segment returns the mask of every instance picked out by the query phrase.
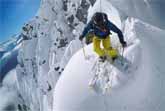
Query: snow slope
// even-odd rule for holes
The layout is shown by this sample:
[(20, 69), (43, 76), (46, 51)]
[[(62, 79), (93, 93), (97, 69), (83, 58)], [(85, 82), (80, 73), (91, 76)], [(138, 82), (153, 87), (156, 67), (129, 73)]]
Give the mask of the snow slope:
[[(133, 40), (136, 44), (138, 42), (134, 39), (140, 38), (140, 47), (138, 46), (136, 50), (133, 54), (137, 51), (139, 55), (138, 57), (139, 62), (141, 62), (138, 72), (133, 75), (132, 78), (135, 77), (136, 81), (133, 83), (134, 79), (131, 80), (115, 69), (113, 71), (116, 75), (118, 74), (122, 81), (114, 80), (119, 85), (114, 85), (113, 89), (117, 92), (124, 89), (123, 94), (130, 94), (130, 98), (136, 95), (128, 92), (130, 88), (139, 85), (137, 81), (138, 81), (136, 77), (142, 78), (143, 81), (139, 81), (143, 86), (142, 88), (146, 87), (146, 90), (140, 90), (141, 86), (136, 89), (132, 88), (141, 96), (143, 92), (148, 91), (144, 94), (150, 94), (154, 97), (150, 99), (146, 98), (141, 102), (147, 101), (146, 106), (151, 107), (148, 105), (154, 104), (153, 100), (161, 104), (157, 106), (162, 106), (163, 99), (165, 98), (161, 98), (162, 102), (159, 101), (159, 95), (157, 95), (157, 90), (160, 90), (160, 87), (164, 88), (162, 80), (164, 71), (162, 67), (164, 62), (163, 60), (164, 52), (163, 46), (164, 40), (164, 31), (154, 27), (155, 26), (162, 28), (164, 28), (164, 14), (163, 12), (164, 4), (163, 0), (100, 0), (102, 1), (101, 5), (99, 0), (41, 0), (41, 5), (38, 12), (34, 18), (23, 26), (27, 30), (22, 30), (20, 37), (25, 40), (19, 42), (23, 44), (21, 44), (20, 49), (18, 55), (13, 52), (8, 52), (6, 57), (14, 57), (14, 60), (18, 59), (18, 64), (16, 70), (17, 75), (16, 76), (17, 90), (20, 96), (19, 97), (21, 105), (20, 108), (23, 108), (25, 105), (29, 110), (36, 111), (51, 111), (53, 106), (53, 100), (54, 88), (60, 76), (66, 65), (70, 67), (67, 64), (70, 59), (82, 46), (82, 45), (78, 39), (80, 33), (82, 32), (84, 25), (90, 18), (94, 12), (100, 10), (100, 5), (102, 6), (102, 11), (107, 13), (110, 20), (116, 24), (122, 29), (124, 30), (124, 34), (127, 38), (127, 42), (131, 43)], [(5, 59), (3, 69), (8, 69), (11, 59)], [(148, 25), (142, 22), (132, 19), (128, 19), (128, 17), (135, 17), (150, 24), (154, 25), (154, 26)], [(122, 106), (125, 109), (127, 109), (126, 105), (130, 108), (130, 103), (132, 106), (132, 99), (127, 103), (126, 97), (123, 101), (128, 104)], [(130, 60), (134, 60), (134, 56), (130, 55), (129, 50), (133, 50), (130, 48), (127, 53), (126, 51), (124, 55), (130, 57)], [(112, 38), (114, 46), (119, 42), (115, 36)], [(4, 56), (4, 51), (5, 49), (1, 47), (0, 50), (0, 57)], [(118, 101), (121, 96), (116, 99), (115, 97), (115, 102), (118, 106)], [(154, 73), (155, 71), (155, 76), (159, 75), (160, 79), (154, 76), (153, 72)], [(92, 60), (96, 58), (92, 55), (91, 63), (92, 65)], [(165, 92), (161, 90), (160, 95)], [(88, 50), (92, 50), (90, 45)], [(152, 77), (148, 77), (151, 72)], [(140, 76), (140, 74), (145, 74), (145, 76)], [(125, 25), (124, 23), (127, 18), (127, 22)], [(127, 84), (132, 83), (131, 87)], [(75, 67), (80, 65), (76, 63)], [(80, 81), (76, 81), (75, 85)], [(152, 49), (155, 49), (154, 54)], [(152, 84), (151, 80), (155, 81)], [(121, 89), (116, 86), (121, 86)], [(68, 82), (66, 86), (70, 85)], [(136, 102), (139, 101), (134, 98)], [(143, 47), (143, 50), (139, 49)], [(151, 89), (156, 89), (154, 91)], [(61, 79), (58, 81), (62, 81)], [(121, 84), (124, 82), (125, 84)]]
[(29, 109), (33, 111), (51, 111), (53, 104), (53, 89), (65, 66), (73, 54), (72, 53), (76, 52), (80, 47), (76, 46), (75, 50), (73, 47), (67, 48), (72, 40), (79, 37), (78, 36), (81, 31), (83, 26), (87, 19), (87, 11), (92, 2), (88, 0), (80, 0), (82, 1), (76, 0), (41, 0), (41, 5), (35, 17), (31, 20), (25, 24), (21, 33), (24, 39), (22, 43), (21, 49), (19, 50), (18, 59), (19, 63), (16, 68), (17, 76), (16, 75), (17, 81), (17, 89), (21, 97), (21, 104), (27, 105)]
[(111, 3), (114, 7), (118, 9), (119, 13), (120, 13), (121, 19), (126, 19), (128, 17), (132, 17), (137, 18), (143, 21), (158, 27), (164, 29), (165, 29), (165, 23), (163, 19), (161, 19), (165, 17), (164, 11), (164, 7), (165, 3), (164, 0), (105, 0), (110, 2), (111, 2)]
[[(140, 39), (140, 47), (138, 45), (128, 52), (126, 49), (125, 56), (130, 59), (132, 57), (128, 54), (133, 54), (132, 59), (133, 57), (135, 61), (139, 61), (138, 69), (131, 73), (132, 77), (124, 80), (126, 80), (128, 84), (119, 84), (123, 87), (117, 88), (112, 87), (111, 92), (104, 95), (102, 93), (98, 93), (94, 91), (89, 89), (88, 84), (93, 75), (90, 73), (92, 65), (94, 64), (94, 60), (88, 61), (84, 59), (82, 49), (74, 55), (66, 67), (63, 73), (56, 86), (54, 94), (54, 111), (107, 111), (111, 110), (120, 111), (124, 110), (127, 111), (133, 110), (134, 111), (163, 111), (165, 107), (164, 106), (165, 99), (163, 95), (164, 95), (165, 91), (164, 80), (164, 71), (163, 65), (164, 61), (163, 57), (165, 56), (164, 45), (163, 41), (164, 41), (165, 32), (155, 27), (142, 22), (136, 19), (130, 18), (125, 22), (125, 28), (132, 27), (132, 30), (125, 30), (125, 35), (127, 32), (127, 36), (131, 35), (135, 36)], [(85, 49), (90, 57), (95, 58), (96, 55), (92, 52), (91, 46), (87, 46)], [(133, 41), (136, 39), (128, 38), (127, 42), (128, 41)], [(119, 82), (121, 77), (119, 72), (116, 73), (119, 77)], [(123, 76), (128, 77), (127, 74)], [(137, 54), (134, 53), (137, 52)]]

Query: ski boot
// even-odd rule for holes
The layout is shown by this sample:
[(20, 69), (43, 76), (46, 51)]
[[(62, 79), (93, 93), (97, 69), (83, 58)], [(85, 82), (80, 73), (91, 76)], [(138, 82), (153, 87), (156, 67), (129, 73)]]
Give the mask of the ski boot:
[(116, 57), (112, 57), (112, 62), (114, 62), (118, 57), (117, 55)]
[(108, 58), (105, 56), (100, 56), (99, 58), (99, 62), (106, 62), (104, 61)]

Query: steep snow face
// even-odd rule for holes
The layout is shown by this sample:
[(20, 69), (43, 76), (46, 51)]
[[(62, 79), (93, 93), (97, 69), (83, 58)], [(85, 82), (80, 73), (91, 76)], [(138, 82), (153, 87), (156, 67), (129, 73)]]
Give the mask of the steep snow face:
[(165, 29), (165, 23), (163, 19), (161, 19), (165, 17), (164, 11), (163, 13), (164, 9), (164, 7), (165, 3), (164, 0), (107, 0), (111, 2), (113, 6), (114, 6), (119, 10), (120, 14), (122, 17), (122, 19), (124, 19), (128, 17), (129, 16), (137, 18), (143, 21), (148, 22), (148, 23), (156, 26), (160, 28)]
[[(52, 109), (53, 103), (53, 91), (55, 84), (68, 61), (73, 54), (80, 46), (73, 49), (73, 44), (76, 42), (70, 42), (78, 36), (82, 30), (82, 27), (84, 27), (84, 23), (86, 23), (87, 19), (87, 11), (90, 5), (93, 5), (94, 0), (80, 0), (82, 1), (76, 0), (42, 0), (40, 8), (35, 18), (34, 18), (26, 24), (24, 26), (22, 29), (21, 35), (23, 39), (22, 45), (18, 55), (19, 64), (16, 69), (17, 73), (17, 83), (18, 91), (21, 96), (21, 102), (27, 106), (30, 110), (35, 111), (48, 111)], [(67, 54), (72, 50), (69, 56)]]
[[(165, 101), (164, 95), (165, 91), (164, 80), (164, 73), (165, 71), (163, 67), (163, 58), (165, 53), (164, 48), (165, 47), (163, 43), (165, 34), (163, 31), (153, 26), (144, 23), (136, 19), (130, 18), (125, 22), (125, 29), (129, 29), (124, 31), (127, 39), (127, 42), (134, 41), (136, 37), (141, 40), (140, 44), (140, 50), (132, 58), (139, 61), (138, 68), (135, 72), (130, 74), (135, 76), (131, 78), (127, 79), (128, 84), (122, 84), (122, 89), (121, 87), (117, 89), (113, 87), (109, 93), (104, 95), (93, 90), (90, 90), (88, 85), (90, 80), (93, 76), (91, 72), (92, 65), (94, 64), (94, 60), (85, 60), (83, 55), (83, 51), (81, 50), (74, 55), (66, 67), (63, 73), (56, 86), (54, 94), (54, 111), (92, 111), (90, 110), (101, 111), (116, 110), (120, 111), (124, 110), (128, 111), (132, 110), (137, 111), (141, 110), (142, 111), (163, 111), (165, 107), (163, 104)], [(93, 58), (96, 56), (92, 51), (92, 46), (87, 46), (89, 47), (85, 47), (86, 54)], [(135, 50), (127, 51), (125, 52), (125, 56), (132, 57), (128, 54), (136, 52), (138, 48), (133, 49)], [(126, 78), (128, 77), (126, 73), (122, 75)], [(127, 38), (127, 36), (131, 36), (132, 34), (132, 38)], [(120, 80), (121, 75), (118, 79)]]

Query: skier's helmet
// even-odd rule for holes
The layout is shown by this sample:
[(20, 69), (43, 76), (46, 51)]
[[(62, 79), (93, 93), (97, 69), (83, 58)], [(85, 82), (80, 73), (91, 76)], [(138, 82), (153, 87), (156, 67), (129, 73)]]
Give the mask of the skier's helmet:
[(107, 14), (101, 12), (97, 12), (93, 15), (92, 19), (95, 25), (99, 26), (101, 28), (105, 28), (106, 25), (108, 20)]

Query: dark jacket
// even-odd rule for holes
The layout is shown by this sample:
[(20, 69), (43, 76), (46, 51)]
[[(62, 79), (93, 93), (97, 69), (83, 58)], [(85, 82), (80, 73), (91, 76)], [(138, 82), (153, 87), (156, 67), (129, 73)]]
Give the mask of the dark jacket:
[(98, 27), (98, 26), (93, 23), (93, 21), (90, 21), (86, 26), (83, 31), (82, 35), (80, 35), (84, 38), (86, 35), (87, 34), (90, 32), (92, 32), (98, 37), (101, 39), (104, 39), (110, 34), (112, 33), (109, 31), (112, 31), (118, 34), (119, 39), (122, 44), (124, 41), (123, 34), (119, 28), (116, 27), (118, 26), (116, 26), (111, 22), (108, 20), (106, 24), (105, 29), (102, 29)]

